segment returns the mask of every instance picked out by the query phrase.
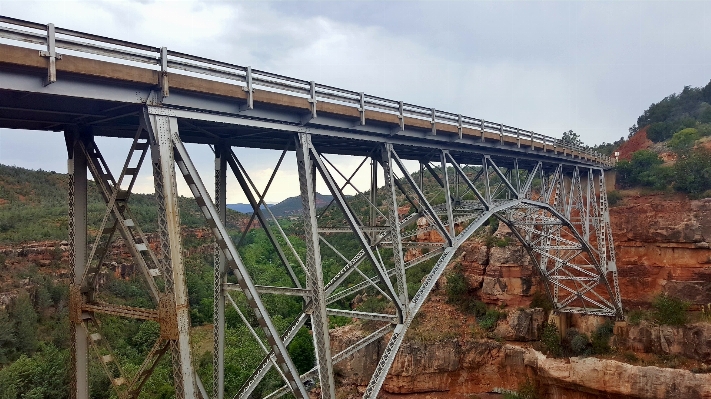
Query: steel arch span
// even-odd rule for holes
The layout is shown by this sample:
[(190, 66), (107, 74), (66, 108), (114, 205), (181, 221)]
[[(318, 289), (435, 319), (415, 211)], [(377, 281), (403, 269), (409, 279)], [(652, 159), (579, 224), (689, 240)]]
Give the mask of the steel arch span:
[[(317, 383), (323, 398), (335, 398), (334, 366), (377, 340), (385, 339), (385, 348), (363, 397), (376, 398), (412, 321), (461, 245), (483, 226), (497, 219), (505, 223), (529, 254), (557, 311), (622, 318), (622, 313), (606, 191), (605, 170), (615, 162), (580, 145), (498, 123), (324, 85), (179, 52), (0, 16), (0, 38), (16, 45), (0, 44), (0, 127), (64, 132), (69, 163), (69, 229), (71, 252), (70, 316), (71, 398), (87, 399), (89, 355), (95, 357), (119, 399), (137, 398), (160, 360), (170, 352), (176, 398), (276, 398), (288, 393), (303, 399)], [(179, 179), (186, 183), (214, 240), (212, 387), (204, 387), (192, 361), (189, 308), (177, 191)], [(153, 307), (140, 308), (107, 303), (100, 294), (100, 275), (112, 242), (120, 237), (142, 277)], [(126, 371), (99, 328), (102, 315), (158, 322), (161, 333), (137, 370)], [(263, 352), (262, 360), (237, 392), (225, 392), (226, 368), (225, 309), (233, 309)], [(277, 171), (287, 169), (298, 171), (304, 251), (297, 250), (266, 202)], [(252, 223), (260, 225), (279, 262), (277, 266), (288, 284), (281, 286), (262, 285), (238, 252)], [(156, 200), (158, 245), (152, 245), (131, 211), (131, 199), (140, 171), (151, 169)], [(367, 320), (378, 326), (373, 332), (339, 352), (332, 352), (329, 320), (332, 315)], [(253, 211), (246, 229), (236, 238), (226, 228), (227, 181), (234, 178)], [(282, 151), (270, 177), (258, 181), (233, 148)], [(302, 328), (311, 329), (317, 366), (301, 375), (287, 349)], [(282, 330), (263, 298), (267, 296), (300, 298), (304, 310)], [(113, 171), (94, 138), (102, 136), (132, 140), (123, 165)], [(209, 191), (185, 144), (209, 146), (214, 156), (214, 193)], [(87, 226), (87, 188), (90, 175), (106, 207), (99, 226)], [(385, 310), (368, 312), (350, 309), (349, 302), (362, 291), (377, 294), (389, 301)], [(263, 394), (260, 385), (270, 371), (284, 382), (282, 387)], [(317, 206), (316, 189), (329, 191), (333, 199), (326, 207)], [(357, 158), (355, 170), (335, 157)], [(335, 271), (324, 267), (326, 261), (337, 266)]]
[[(475, 164), (457, 162), (457, 155), (445, 150), (431, 151), (428, 157), (418, 160), (419, 171), (412, 174), (391, 144), (375, 143), (355, 171), (342, 171), (313, 142), (309, 133), (294, 133), (293, 142), (299, 175), (306, 248), (304, 259), (291, 247), (282, 247), (289, 242), (263, 199), (267, 188), (260, 192), (233, 151), (227, 146), (216, 146), (216, 188), (215, 207), (177, 132), (177, 118), (151, 114), (147, 108), (146, 118), (154, 147), (173, 147), (173, 159), (216, 236), (215, 314), (215, 389), (220, 392), (219, 381), (224, 380), (224, 307), (226, 302), (242, 315), (229, 291), (242, 291), (265, 336), (252, 330), (255, 341), (267, 340), (264, 359), (234, 398), (248, 398), (273, 366), (283, 377), (286, 385), (265, 397), (275, 398), (287, 393), (305, 396), (309, 385), (318, 381), (323, 397), (335, 397), (333, 364), (355, 354), (366, 345), (389, 334), (384, 352), (363, 397), (375, 399), (414, 317), (462, 243), (495, 216), (508, 225), (527, 250), (538, 269), (556, 311), (621, 317), (622, 313), (618, 291), (606, 199), (604, 170), (578, 167), (540, 161), (521, 163), (515, 158), (499, 163), (486, 154)], [(292, 286), (276, 287), (256, 286), (224, 228), (225, 178), (228, 169), (236, 178), (291, 279)], [(382, 323), (382, 327), (339, 353), (331, 353), (328, 316), (344, 316)], [(264, 294), (300, 296), (304, 299), (304, 311), (281, 336), (260, 297)], [(286, 348), (304, 323), (311, 324), (316, 349), (317, 367), (299, 376)], [(342, 302), (367, 289), (381, 294), (390, 301), (392, 313), (361, 312), (342, 307)], [(427, 261), (434, 261), (416, 292), (408, 292), (408, 269)], [(322, 267), (322, 252), (326, 247), (345, 262), (340, 271), (328, 279)], [(347, 235), (361, 247), (355, 255), (346, 256), (331, 241), (335, 235)], [(315, 199), (316, 182), (321, 180), (334, 198), (325, 210), (318, 210)], [(370, 184), (363, 189), (352, 182), (354, 176), (369, 163)], [(416, 249), (420, 255), (405, 262), (405, 249)], [(225, 282), (228, 272), (237, 277), (238, 285)], [(368, 209), (354, 210), (357, 200)], [(383, 186), (378, 185), (379, 167), (383, 177)], [(345, 193), (347, 186), (358, 194), (350, 196)], [(298, 279), (297, 265), (306, 279)], [(425, 179), (435, 184), (436, 191), (425, 183)], [(155, 152), (170, 155), (170, 149)]]

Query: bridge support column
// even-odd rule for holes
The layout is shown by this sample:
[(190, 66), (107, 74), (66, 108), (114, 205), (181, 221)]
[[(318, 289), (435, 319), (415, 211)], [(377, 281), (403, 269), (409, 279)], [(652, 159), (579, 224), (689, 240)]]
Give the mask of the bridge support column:
[(81, 149), (78, 132), (74, 131), (66, 131), (65, 136), (68, 154), (69, 196), (69, 228), (71, 273), (70, 292), (70, 354), (71, 358), (70, 393), (70, 399), (89, 399), (88, 364), (88, 339), (86, 329), (82, 327), (81, 312), (81, 296), (80, 287), (86, 267), (87, 257), (87, 160), (85, 154)]
[(408, 318), (409, 294), (407, 289), (406, 272), (402, 244), (402, 240), (395, 180), (396, 177), (393, 170), (393, 164), (391, 155), (392, 149), (392, 144), (385, 144), (381, 151), (381, 160), (383, 168), (385, 184), (385, 188), (387, 191), (387, 197), (386, 201), (388, 210), (388, 222), (393, 252), (393, 259), (395, 264), (395, 268), (397, 291), (400, 300), (405, 311), (404, 318)]
[(311, 316), (314, 340), (316, 350), (317, 364), (321, 386), (321, 395), (322, 399), (335, 398), (335, 386), (328, 325), (328, 316), (326, 310), (326, 302), (318, 230), (315, 198), (314, 194), (315, 190), (315, 167), (311, 159), (310, 144), (310, 136), (301, 133), (297, 139), (297, 160), (301, 195), (304, 213), (305, 241), (307, 250), (305, 263), (307, 274), (306, 286), (312, 293), (312, 311)]
[(175, 172), (173, 137), (178, 135), (177, 118), (152, 115), (149, 122), (152, 127), (151, 150), (159, 218), (158, 225), (161, 249), (161, 257), (165, 270), (169, 272), (173, 287), (166, 287), (167, 293), (159, 311), (164, 311), (166, 315), (165, 320), (161, 320), (161, 335), (171, 341), (176, 397), (180, 399), (192, 399), (198, 396), (191, 356), (189, 307), (182, 252), (177, 188)]
[[(225, 294), (223, 285), (227, 271), (226, 262), (226, 258), (215, 241), (214, 266), (214, 293), (213, 325), (214, 339), (213, 372), (213, 399), (224, 399), (224, 359), (225, 337), (225, 320), (224, 316), (225, 308)], [(215, 148), (215, 201), (216, 209), (222, 222), (226, 224), (226, 176), (228, 148), (223, 145), (217, 145)]]

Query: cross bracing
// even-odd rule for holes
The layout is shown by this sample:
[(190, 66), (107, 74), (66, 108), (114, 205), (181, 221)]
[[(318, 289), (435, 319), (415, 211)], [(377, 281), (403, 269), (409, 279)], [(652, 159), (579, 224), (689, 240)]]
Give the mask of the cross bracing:
[[(385, 346), (363, 398), (376, 398), (412, 322), (459, 247), (479, 229), (498, 218), (525, 247), (557, 312), (622, 317), (604, 171), (613, 163), (608, 157), (523, 129), (341, 89), (181, 53), (0, 16), (0, 37), (14, 44), (0, 44), (0, 127), (63, 131), (67, 144), (70, 178), (69, 195), (72, 272), (70, 316), (71, 328), (72, 398), (88, 398), (88, 357), (92, 352), (119, 398), (137, 398), (159, 361), (169, 352), (177, 398), (250, 398), (272, 368), (284, 384), (264, 396), (274, 398), (289, 393), (303, 399), (317, 385), (323, 398), (335, 398), (334, 365), (380, 339)], [(205, 388), (195, 370), (190, 341), (190, 323), (177, 192), (177, 180), (185, 181), (214, 240), (213, 315), (213, 385)], [(140, 308), (111, 304), (103, 299), (98, 279), (109, 245), (120, 236), (142, 276), (152, 307)], [(102, 314), (158, 322), (161, 333), (136, 371), (125, 371), (100, 328)], [(237, 392), (225, 392), (225, 309), (234, 309), (263, 353), (263, 358)], [(265, 201), (278, 171), (286, 168), (298, 171), (305, 254), (296, 249)], [(259, 284), (238, 251), (252, 225), (261, 227), (278, 260), (277, 268), (290, 284), (281, 286)], [(152, 172), (156, 201), (159, 242), (152, 246), (131, 212), (131, 194), (141, 169)], [(329, 320), (333, 315), (377, 323), (378, 329), (336, 354), (332, 350)], [(254, 211), (245, 230), (232, 237), (226, 226), (227, 178), (234, 179)], [(256, 180), (234, 148), (256, 148), (281, 152), (272, 174), (264, 181)], [(301, 328), (309, 328), (314, 340), (316, 367), (300, 374), (287, 349)], [(278, 329), (263, 296), (299, 297), (303, 310), (283, 332)], [(111, 169), (94, 139), (100, 136), (124, 137), (132, 143), (122, 167)], [(209, 145), (215, 159), (215, 192), (206, 190), (206, 174), (199, 172), (185, 143)], [(94, 237), (87, 231), (86, 200), (88, 174), (104, 200), (106, 210)], [(379, 294), (389, 302), (384, 311), (363, 311), (345, 306), (361, 293)], [(317, 184), (334, 198), (325, 208), (316, 208)], [(347, 170), (334, 159), (334, 155), (358, 158), (356, 169)], [(325, 273), (324, 258), (339, 262), (337, 272)], [(346, 237), (357, 249), (339, 247), (337, 237)], [(414, 267), (425, 270), (425, 277), (413, 282)], [(367, 185), (355, 177), (369, 175)]]

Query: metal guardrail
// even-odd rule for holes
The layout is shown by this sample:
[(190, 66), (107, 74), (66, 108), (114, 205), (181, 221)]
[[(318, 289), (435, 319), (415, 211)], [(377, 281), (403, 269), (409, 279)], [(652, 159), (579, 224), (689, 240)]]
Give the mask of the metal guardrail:
[(248, 97), (248, 107), (253, 108), (253, 92), (256, 87), (263, 90), (294, 93), (309, 100), (313, 106), (319, 101), (356, 106), (361, 115), (361, 124), (365, 123), (365, 110), (385, 112), (399, 117), (402, 129), (405, 117), (431, 122), (433, 132), (440, 123), (456, 128), (461, 136), (463, 128), (470, 128), (499, 135), (502, 142), (505, 136), (518, 140), (531, 140), (555, 151), (568, 151), (586, 155), (607, 166), (614, 166), (614, 159), (585, 147), (564, 143), (561, 139), (514, 127), (481, 119), (388, 99), (285, 76), (170, 50), (81, 32), (12, 18), (0, 15), (0, 38), (31, 43), (46, 47), (48, 51), (40, 51), (40, 55), (50, 58), (51, 62), (62, 57), (54, 51), (57, 48), (159, 67), (165, 77), (170, 69), (242, 83)]

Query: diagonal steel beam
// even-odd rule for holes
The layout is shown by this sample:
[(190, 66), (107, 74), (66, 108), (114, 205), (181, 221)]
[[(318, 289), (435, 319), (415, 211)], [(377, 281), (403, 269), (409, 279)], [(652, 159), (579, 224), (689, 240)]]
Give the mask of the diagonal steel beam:
[(418, 187), (395, 151), (391, 149), (392, 159), (396, 163), (418, 198), (421, 205), (433, 220), (436, 226), (447, 242), (448, 246), (452, 246), (453, 238), (449, 233), (437, 216), (437, 214), (427, 200), (420, 188)]
[(485, 157), (491, 165), (495, 172), (503, 183), (510, 191), (515, 197), (517, 200), (519, 197), (519, 193), (510, 181), (500, 169), (489, 155), (486, 155)]
[(301, 284), (292, 267), (281, 246), (271, 231), (269, 227), (268, 221), (261, 210), (260, 203), (262, 201), (257, 201), (249, 187), (245, 177), (235, 161), (236, 157), (233, 151), (230, 150), (230, 154), (227, 158), (227, 161), (243, 192), (244, 193), (253, 209), (253, 211), (262, 227), (270, 242), (275, 249), (280, 260), (287, 271), (293, 283), (297, 288), (301, 288)]
[(206, 219), (220, 247), (226, 258), (228, 266), (232, 269), (246, 297), (249, 304), (263, 329), (268, 340), (274, 351), (281, 369), (287, 377), (287, 381), (296, 397), (306, 399), (308, 395), (304, 386), (299, 379), (299, 375), (294, 364), (287, 351), (284, 343), (280, 338), (278, 332), (257, 292), (251, 277), (248, 272), (226, 230), (203, 183), (178, 134), (176, 118), (171, 117), (153, 116), (158, 119), (166, 118), (158, 123), (170, 123), (172, 136), (168, 139), (175, 148), (175, 161)]
[[(234, 153), (230, 150), (232, 152), (232, 156), (239, 167), (243, 172), (247, 180), (259, 199), (258, 204), (259, 202), (260, 208), (264, 206), (275, 221), (275, 219), (269, 210), (268, 206), (264, 201), (267, 194), (276, 175), (287, 152), (286, 148), (282, 153), (266, 185), (264, 191), (260, 194), (256, 187)], [(253, 222), (256, 217), (256, 213), (253, 212), (237, 244), (238, 249), (242, 244)]]
[(372, 250), (362, 231), (361, 226), (354, 214), (347, 203), (344, 196), (334, 181), (330, 173), (319, 157), (318, 153), (308, 139), (305, 144), (313, 155), (312, 160), (320, 172), (323, 179), (347, 220), (357, 239), (371, 263), (372, 262), (377, 273), (386, 286), (388, 295), (395, 305), (399, 315), (402, 319), (404, 311), (402, 303), (400, 303), (399, 298), (388, 277), (386, 272)]
[[(264, 357), (253, 373), (242, 386), (232, 399), (248, 399), (254, 390), (266, 375), (276, 361), (276, 357), (273, 348), (266, 357)], [(287, 346), (294, 338), (298, 332), (304, 325), (309, 317), (306, 313), (301, 313), (299, 317), (294, 320), (284, 333), (280, 337)], [(286, 392), (291, 389), (285, 386)], [(307, 310), (311, 308), (306, 305)]]
[[(464, 181), (468, 188), (472, 191), (483, 206), (485, 210), (489, 210), (490, 205), (479, 191), (475, 186), (473, 182), (478, 178), (478, 176), (471, 180), (469, 179), (464, 171), (458, 163), (457, 163), (449, 152), (445, 152), (446, 156), (450, 158), (450, 162), (455, 169), (457, 173)], [(479, 175), (482, 173), (483, 169), (480, 168)]]

